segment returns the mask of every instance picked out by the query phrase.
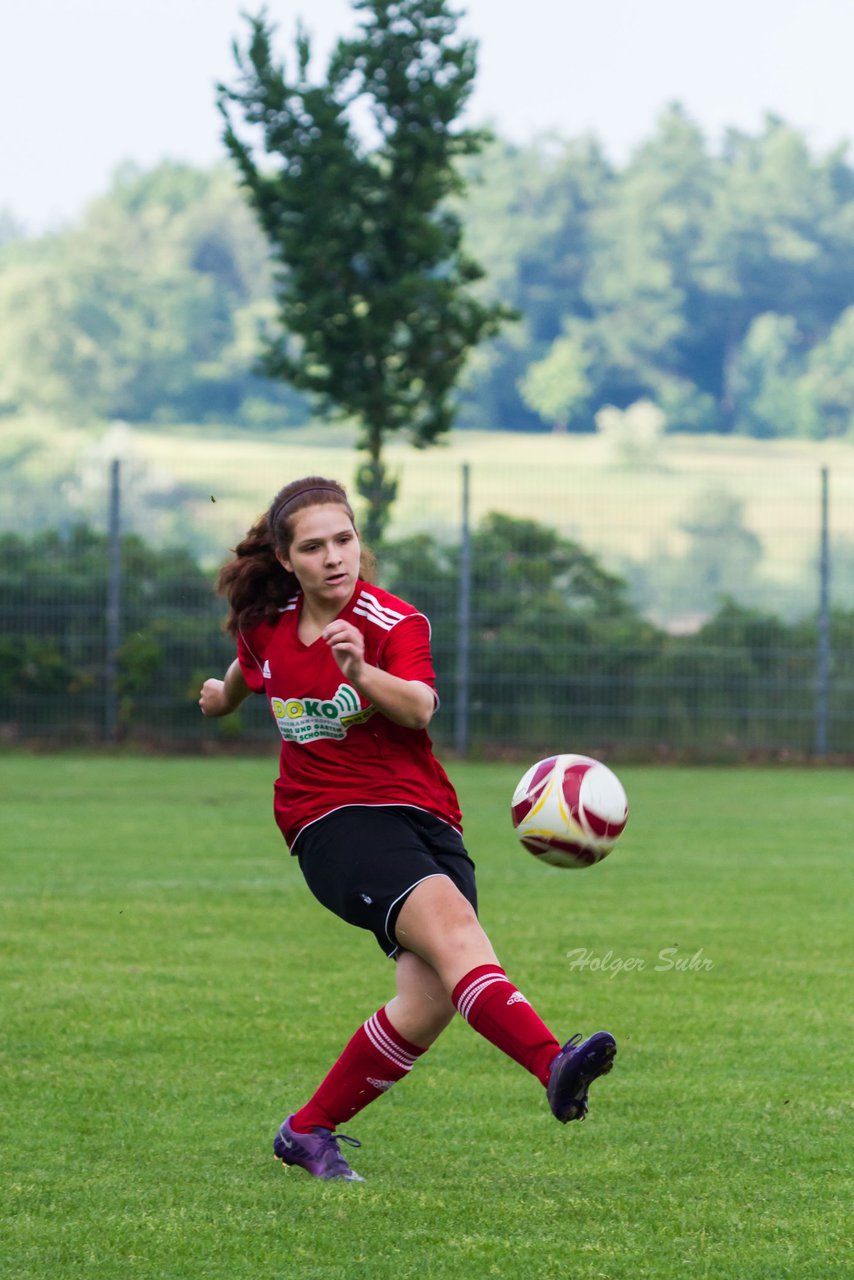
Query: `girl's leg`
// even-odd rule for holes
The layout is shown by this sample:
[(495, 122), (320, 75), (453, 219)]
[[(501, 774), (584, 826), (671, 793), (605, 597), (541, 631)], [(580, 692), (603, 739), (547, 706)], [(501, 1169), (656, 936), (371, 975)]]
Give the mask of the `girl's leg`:
[(396, 976), (397, 994), (385, 1007), (385, 1011), (396, 1030), (408, 1040), (426, 1050), (453, 1019), (456, 1010), (440, 978), (431, 965), (412, 952), (402, 951), (396, 960)]
[(438, 976), (426, 962), (413, 954), (403, 952), (396, 962), (397, 995), (385, 1007), (379, 1010), (358, 1029), (312, 1097), (289, 1121), (294, 1133), (308, 1133), (317, 1127), (333, 1130), (350, 1119), (404, 1076), (451, 1020), (455, 1011)]
[(611, 1070), (616, 1050), (614, 1036), (601, 1030), (584, 1041), (576, 1035), (562, 1047), (498, 964), (491, 945), (470, 904), (448, 877), (436, 876), (422, 882), (410, 894), (398, 915), (396, 938), (433, 968), (456, 1008), (474, 1029), (537, 1077), (545, 1085), (552, 1113), (563, 1123), (584, 1117), (586, 1112), (589, 1083)]
[(399, 913), (396, 928), (397, 941), (423, 959), (436, 974), (455, 1007), (478, 1032), (548, 1085), (551, 1067), (562, 1046), (501, 968), (494, 951), (471, 905), (447, 876), (434, 876), (420, 883), (410, 894)]

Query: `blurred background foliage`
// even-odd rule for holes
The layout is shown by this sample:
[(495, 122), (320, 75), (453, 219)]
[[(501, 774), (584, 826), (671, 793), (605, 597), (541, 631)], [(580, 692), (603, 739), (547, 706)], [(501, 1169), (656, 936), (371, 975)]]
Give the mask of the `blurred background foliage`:
[[(798, 130), (771, 116), (755, 136), (733, 130), (715, 150), (683, 110), (674, 105), (625, 164), (612, 164), (594, 138), (541, 137), (523, 146), (498, 138), (465, 162), (467, 189), (447, 199), (485, 273), (476, 287), (484, 306), (512, 307), (519, 317), (471, 352), (457, 393), (457, 430), (442, 450), (390, 458), (403, 495), (381, 551), (382, 581), (431, 615), (447, 710), (438, 732), (451, 742), (460, 654), (456, 615), (460, 559), (458, 480), (460, 460), (473, 461), (474, 502), (470, 707), (476, 747), (497, 751), (556, 741), (556, 726), (573, 725), (573, 740), (710, 754), (769, 749), (809, 752), (814, 732), (819, 580), (818, 463), (833, 461), (830, 616), (831, 750), (851, 753), (854, 718), (854, 530), (849, 449), (854, 436), (854, 170), (844, 149), (815, 156)], [(122, 637), (118, 663), (121, 730), (128, 737), (197, 737), (204, 732), (194, 705), (199, 681), (229, 661), (212, 571), (285, 473), (317, 470), (349, 479), (355, 437), (346, 426), (317, 425), (314, 406), (288, 384), (262, 377), (256, 361), (266, 339), (277, 340), (275, 273), (268, 248), (229, 164), (201, 170), (170, 162), (148, 171), (126, 164), (74, 225), (32, 238), (0, 210), (0, 531), (0, 727), (0, 740), (46, 731), (90, 741), (101, 733), (106, 689), (107, 479), (112, 458), (122, 462)], [(252, 707), (223, 732), (268, 734), (262, 708)]]
[[(664, 753), (696, 758), (727, 758), (757, 752), (809, 754), (814, 743), (816, 616), (789, 623), (725, 597), (698, 630), (676, 635), (652, 623), (631, 603), (626, 582), (576, 543), (539, 522), (492, 513), (473, 529), (471, 625), (467, 699), (473, 748), (480, 753), (509, 755), (551, 749), (570, 725), (573, 741), (627, 755)], [(34, 739), (86, 743), (102, 737), (108, 676), (106, 607), (109, 551), (107, 535), (79, 524), (62, 534), (0, 535), (0, 742)], [(234, 643), (223, 633), (224, 604), (214, 596), (214, 575), (181, 550), (153, 548), (135, 534), (122, 537), (122, 640), (118, 655), (118, 727), (123, 740), (177, 745), (220, 740), (271, 741), (266, 701), (253, 698), (233, 717), (211, 728), (198, 713), (196, 702), (201, 680), (229, 665)], [(455, 691), (460, 674), (460, 640), (456, 610), (460, 548), (421, 533), (384, 547), (379, 581), (405, 598), (415, 599), (432, 621), (433, 647), (444, 705), (434, 733), (447, 746), (456, 733)], [(830, 613), (833, 701), (830, 748), (838, 753), (854, 751), (854, 611), (836, 608)]]
[[(603, 406), (624, 410), (643, 400), (661, 411), (663, 432), (723, 433), (763, 438), (849, 438), (854, 415), (854, 170), (844, 148), (822, 156), (812, 154), (802, 133), (771, 116), (757, 135), (731, 130), (715, 151), (680, 106), (672, 106), (660, 119), (653, 135), (622, 167), (609, 161), (594, 138), (542, 137), (520, 146), (495, 138), (480, 155), (466, 160), (467, 193), (449, 198), (486, 273), (479, 287), (483, 301), (514, 307), (520, 319), (471, 354), (459, 395), (458, 425), (481, 430), (593, 432)], [(128, 164), (115, 173), (111, 188), (71, 227), (29, 239), (8, 215), (0, 216), (0, 415), (46, 412), (75, 423), (121, 419), (135, 424), (228, 423), (235, 429), (281, 431), (310, 419), (311, 407), (291, 387), (260, 377), (255, 365), (263, 336), (275, 338), (276, 313), (269, 250), (227, 164), (206, 170), (168, 163), (147, 172)]]

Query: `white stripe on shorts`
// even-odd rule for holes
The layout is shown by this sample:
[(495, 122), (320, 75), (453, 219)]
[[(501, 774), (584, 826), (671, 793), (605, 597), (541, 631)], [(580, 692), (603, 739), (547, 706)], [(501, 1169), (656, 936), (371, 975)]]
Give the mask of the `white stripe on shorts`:
[(406, 889), (391, 903), (386, 916), (384, 924), (384, 930), (390, 942), (394, 945), (396, 949), (400, 946), (398, 940), (389, 933), (389, 924), (392, 913), (396, 905), (404, 899), (421, 883), (429, 879), (438, 876), (443, 876), (450, 879), (444, 872), (436, 872), (420, 878)]

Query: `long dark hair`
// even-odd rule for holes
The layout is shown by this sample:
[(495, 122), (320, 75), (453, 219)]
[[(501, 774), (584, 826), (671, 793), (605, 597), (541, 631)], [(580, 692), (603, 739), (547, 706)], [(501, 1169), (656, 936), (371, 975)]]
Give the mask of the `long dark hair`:
[[(254, 627), (265, 621), (276, 621), (281, 609), (300, 589), (296, 576), (284, 568), (277, 556), (287, 557), (293, 536), (293, 516), (307, 507), (325, 504), (341, 505), (355, 526), (354, 514), (343, 486), (335, 480), (312, 476), (291, 482), (277, 493), (266, 512), (261, 515), (234, 550), (234, 558), (221, 567), (217, 587), (218, 593), (226, 598), (230, 610), (224, 627), (231, 634)], [(363, 546), (360, 567), (362, 579), (372, 581), (375, 558)]]

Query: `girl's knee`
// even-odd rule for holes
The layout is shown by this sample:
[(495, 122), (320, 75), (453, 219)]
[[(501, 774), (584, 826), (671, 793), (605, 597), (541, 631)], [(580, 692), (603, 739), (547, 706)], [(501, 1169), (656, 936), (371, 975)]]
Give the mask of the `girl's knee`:
[(411, 952), (402, 952), (397, 963), (397, 994), (388, 1006), (389, 1015), (397, 1029), (415, 1043), (425, 1046), (433, 1041), (445, 1028), (453, 1018), (455, 1011), (439, 976), (431, 966)]

